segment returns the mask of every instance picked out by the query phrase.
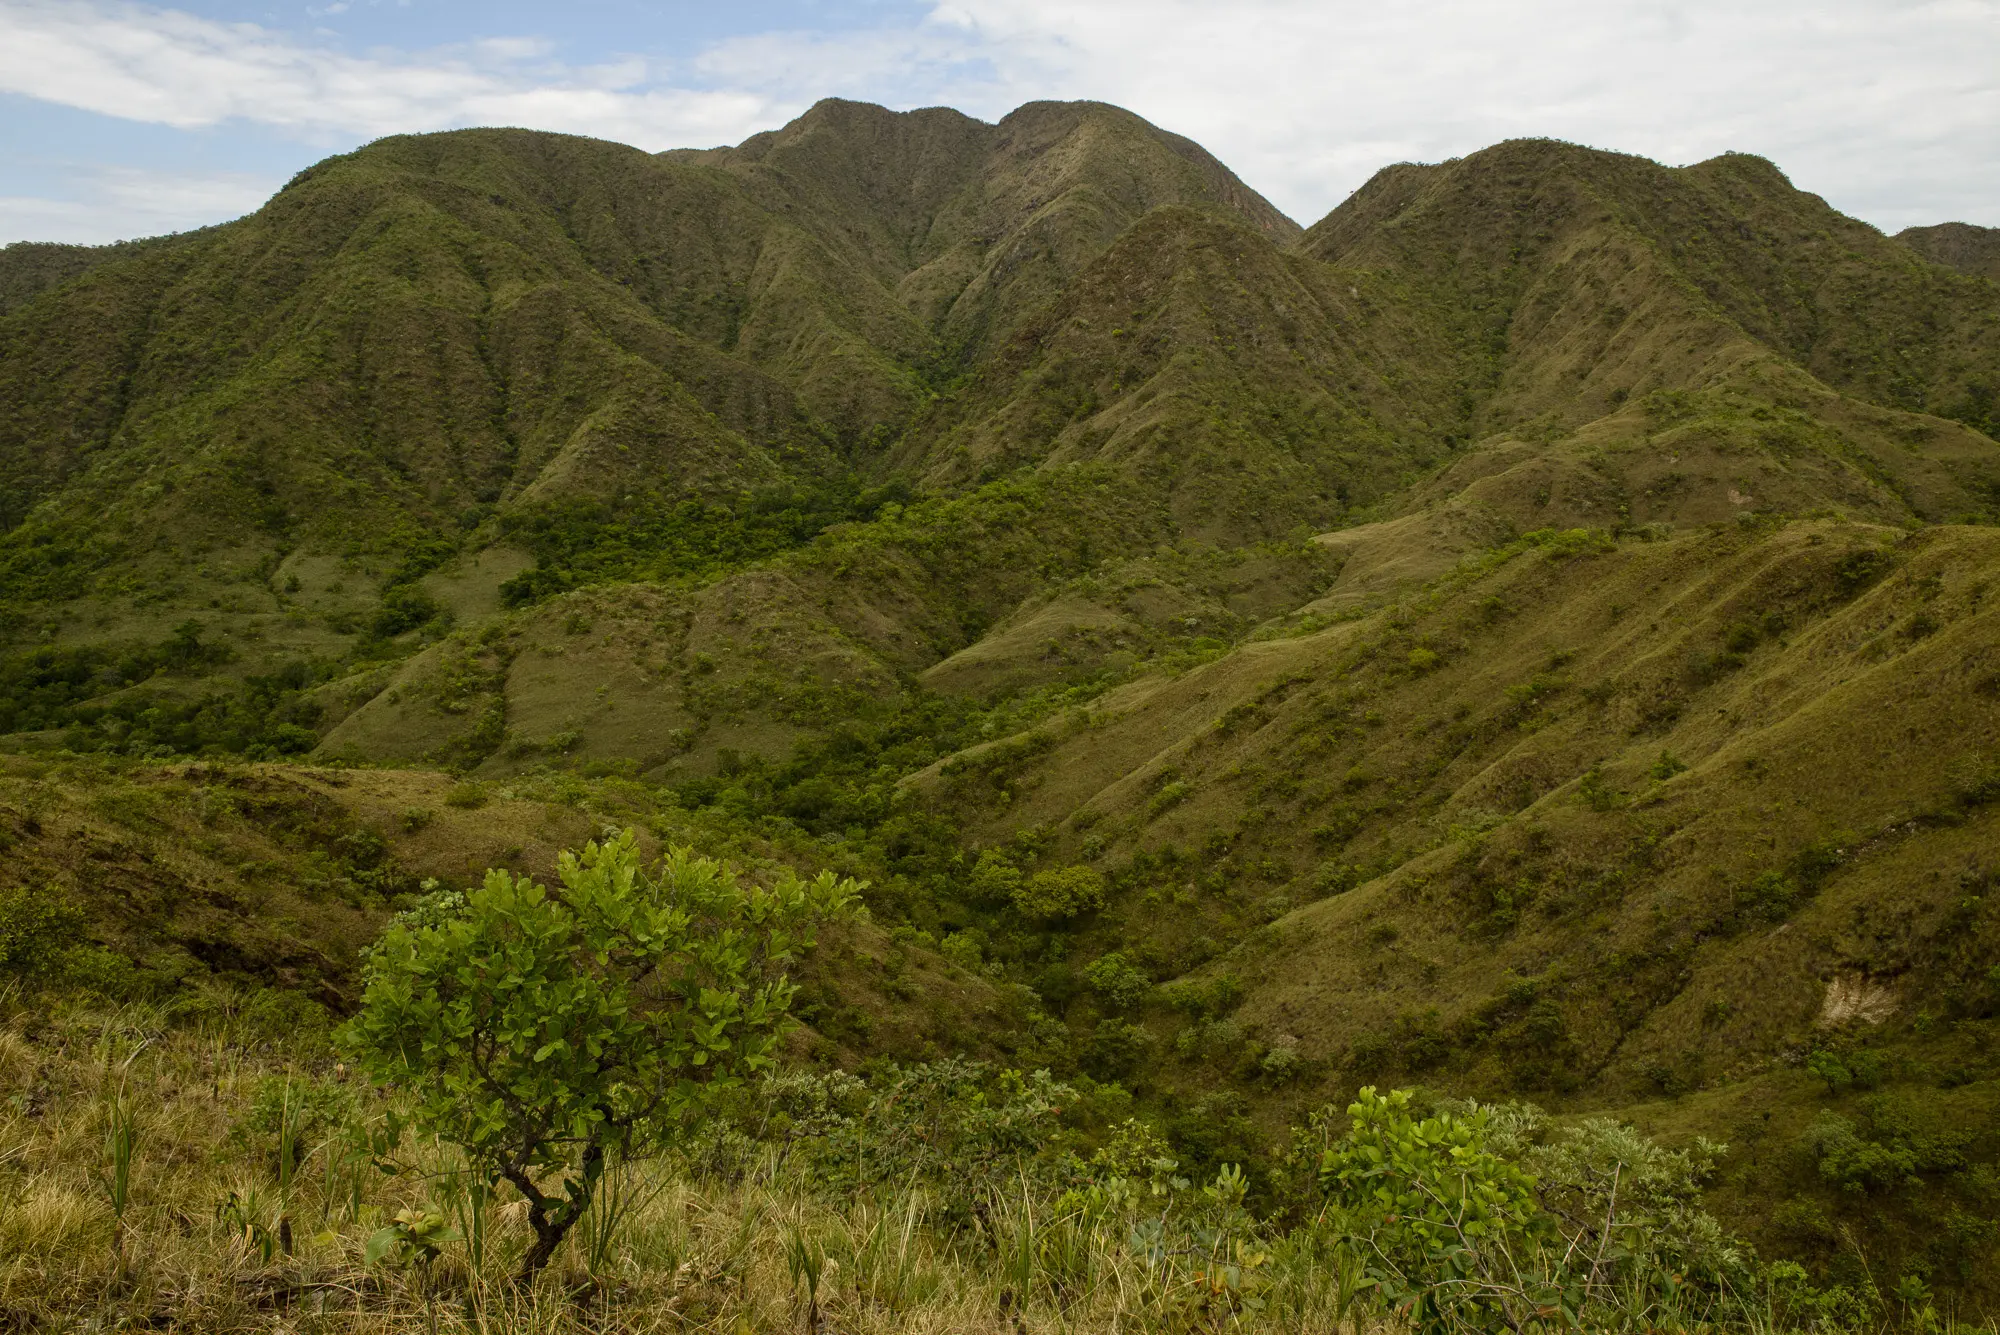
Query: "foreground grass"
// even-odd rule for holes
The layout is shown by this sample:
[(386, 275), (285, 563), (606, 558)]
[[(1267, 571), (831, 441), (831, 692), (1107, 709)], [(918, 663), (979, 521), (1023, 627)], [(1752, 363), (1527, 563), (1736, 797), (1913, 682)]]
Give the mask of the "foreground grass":
[[(448, 1147), (404, 1143), (390, 1173), (368, 1151), (390, 1109), (371, 1091), (356, 1087), (328, 1053), (300, 1062), (262, 1029), (269, 1019), (225, 1010), (187, 1023), (151, 1006), (25, 1008), (15, 996), (0, 1038), (0, 1328), (234, 1330), (778, 1331), (802, 1329), (901, 1332), (1218, 1328), (1262, 1311), (1285, 1330), (1343, 1329), (1338, 1271), (1289, 1256), (1251, 1294), (1194, 1257), (1143, 1257), (1102, 1230), (1040, 1218), (1033, 1202), (1000, 1201), (973, 1229), (944, 1230), (926, 1192), (896, 1187), (833, 1201), (804, 1189), (777, 1144), (723, 1173), (685, 1157), (629, 1167), (531, 1293), (507, 1282), (530, 1238), (518, 1205), (471, 1199)], [(289, 1075), (324, 1105), (327, 1089), (353, 1095), (345, 1111), (303, 1114), (289, 1163), (260, 1111)], [(404, 1243), (369, 1264), (369, 1240), (402, 1216)], [(130, 1116), (124, 1209), (117, 1210), (121, 1109)], [(408, 1241), (428, 1228), (446, 1239), (434, 1249)]]
[[(179, 1009), (31, 998), (0, 994), (0, 1329), (230, 1331), (780, 1332), (1283, 1331), (1306, 1333), (1411, 1329), (1411, 1323), (1370, 1289), (1352, 1239), (1309, 1227), (1274, 1233), (1225, 1208), (1165, 1234), (1147, 1229), (1144, 1210), (1061, 1208), (1044, 1191), (995, 1189), (970, 1215), (913, 1175), (838, 1192), (811, 1177), (797, 1135), (777, 1126), (756, 1139), (727, 1137), (619, 1172), (537, 1285), (524, 1292), (509, 1281), (531, 1239), (519, 1200), (480, 1198), (450, 1147), (406, 1137), (391, 1149), (392, 1101), (348, 1074), (309, 1017), (232, 993)], [(1973, 1331), (1917, 1303), (1891, 1298), (1868, 1312), (1747, 1303), (1728, 1329)], [(1650, 1313), (1624, 1329), (1705, 1329), (1702, 1313)], [(1605, 1329), (1555, 1318), (1531, 1328)]]

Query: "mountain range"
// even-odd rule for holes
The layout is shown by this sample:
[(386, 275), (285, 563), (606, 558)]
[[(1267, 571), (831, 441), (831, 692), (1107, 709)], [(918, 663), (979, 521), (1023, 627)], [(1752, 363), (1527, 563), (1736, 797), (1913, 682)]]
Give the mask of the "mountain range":
[[(558, 777), (632, 786), (872, 880), (875, 917), (962, 987), (1028, 988), (1029, 1020), (1000, 1005), (976, 1041), (1130, 1088), (1143, 1102), (1226, 1091), (1256, 1120), (1388, 1080), (1619, 1112), (1661, 1132), (1731, 1141), (1715, 1199), (1763, 1244), (1839, 1270), (1845, 1222), (1979, 1302), (2000, 1294), (1990, 1217), (2000, 1200), (2000, 538), (2000, 231), (1956, 222), (1885, 236), (1741, 153), (1680, 167), (1550, 140), (1515, 140), (1445, 163), (1389, 165), (1326, 217), (1302, 229), (1196, 144), (1100, 103), (1031, 103), (999, 121), (832, 101), (734, 148), (661, 153), (516, 129), (391, 137), (310, 167), (250, 217), (197, 232), (100, 248), (16, 244), (0, 256), (0, 745), (14, 752), (259, 762), (267, 776), (442, 772), (491, 788)], [(73, 882), (133, 955), (192, 949), (172, 894), (133, 910), (29, 812), (30, 760), (0, 790), (21, 874)], [(1914, 1165), (1906, 1182), (1846, 1187), (1804, 1138), (1823, 1105)], [(1095, 870), (1103, 906), (1064, 923), (1035, 922), (993, 886), (1064, 866)], [(423, 831), (371, 796), (364, 823), (414, 868), (463, 875)], [(1145, 1004), (1108, 1001), (1088, 967), (1115, 954), (1153, 987)], [(499, 827), (462, 837), (493, 856), (522, 843)]]

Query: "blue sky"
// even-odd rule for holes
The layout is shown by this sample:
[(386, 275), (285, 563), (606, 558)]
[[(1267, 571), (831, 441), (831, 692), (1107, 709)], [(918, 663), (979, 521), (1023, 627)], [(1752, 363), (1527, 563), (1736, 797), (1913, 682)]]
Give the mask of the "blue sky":
[(990, 120), (1033, 98), (1094, 98), (1117, 103), (1203, 143), (1294, 218), (1312, 222), (1387, 162), (1442, 160), (1515, 135), (1549, 135), (1683, 163), (1733, 149), (1763, 154), (1838, 207), (1887, 229), (1953, 218), (2000, 227), (2000, 0), (1067, 0), (753, 0), (700, 4), (630, 0), (187, 0), (179, 5), (77, 0), (0, 0), (0, 239), (101, 241), (205, 225), (252, 210), (298, 168), (386, 133), (506, 123), (597, 135), (653, 149), (734, 142), (793, 117), (823, 95), (865, 98), (899, 108), (944, 104)]

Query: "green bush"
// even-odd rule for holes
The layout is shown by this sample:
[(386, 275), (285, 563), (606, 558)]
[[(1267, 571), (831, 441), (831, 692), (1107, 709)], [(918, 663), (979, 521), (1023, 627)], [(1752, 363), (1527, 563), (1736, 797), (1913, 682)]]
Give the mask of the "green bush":
[(1014, 906), (1023, 916), (1040, 921), (1059, 921), (1069, 919), (1102, 907), (1105, 894), (1105, 881), (1100, 873), (1088, 866), (1075, 865), (1038, 872), (1014, 889), (1011, 898)]
[(964, 969), (978, 969), (983, 962), (984, 946), (984, 934), (975, 928), (947, 934), (940, 945), (941, 954)]
[(1371, 1275), (1392, 1305), (1407, 1306), (1416, 1330), (1427, 1332), (1502, 1324), (1516, 1329), (1541, 1296), (1509, 1293), (1516, 1253), (1525, 1251), (1531, 1235), (1541, 1224), (1530, 1175), (1489, 1147), (1486, 1114), (1417, 1116), (1408, 1089), (1379, 1094), (1373, 1086), (1362, 1088), (1348, 1112), (1352, 1125), (1345, 1138), (1323, 1151), (1317, 1173), (1329, 1199), (1346, 1211), (1365, 1237)]
[(1340, 1212), (1375, 1285), (1421, 1332), (1548, 1329), (1688, 1329), (1705, 1327), (1750, 1288), (1753, 1276), (1746, 1251), (1700, 1208), (1701, 1189), (1725, 1147), (1698, 1140), (1688, 1151), (1669, 1150), (1610, 1118), (1590, 1118), (1551, 1135), (1539, 1110), (1523, 1105), (1485, 1106), (1447, 1102), (1423, 1116), (1411, 1090), (1379, 1095), (1371, 1086), (1350, 1106), (1348, 1133), (1334, 1140), (1330, 1108), (1294, 1136), (1293, 1166), (1311, 1166), (1331, 1208)]
[(56, 888), (0, 888), (0, 978), (14, 978), (34, 986), (60, 986), (117, 995), (129, 986), (131, 967), (124, 959), (89, 943), (84, 934), (89, 924), (86, 912)]
[(968, 897), (975, 903), (997, 905), (1011, 902), (1022, 888), (1024, 877), (1020, 870), (1004, 853), (990, 849), (981, 853), (970, 875), (967, 886)]
[(843, 1073), (787, 1073), (767, 1079), (744, 1120), (768, 1136), (774, 1127), (802, 1146), (815, 1181), (835, 1195), (890, 1184), (921, 1184), (936, 1192), (946, 1220), (969, 1224), (991, 1208), (995, 1198), (1055, 1187), (1062, 1175), (1061, 1152), (1066, 1144), (1060, 1113), (1076, 1101), (1076, 1091), (1042, 1071), (1025, 1073), (959, 1057), (934, 1063), (890, 1067), (865, 1084)]
[(1821, 1177), (1849, 1192), (1878, 1191), (1917, 1184), (1917, 1155), (1907, 1144), (1888, 1144), (1862, 1137), (1851, 1120), (1824, 1109), (1805, 1132), (1804, 1142), (1816, 1161)]
[(446, 805), (455, 808), (469, 810), (483, 807), (490, 800), (484, 785), (474, 782), (462, 782), (449, 789), (443, 799)]
[(383, 594), (381, 606), (370, 626), (371, 634), (378, 639), (389, 639), (427, 625), (444, 614), (444, 609), (422, 588), (412, 583), (387, 589)]
[(769, 1064), (795, 990), (780, 970), (811, 941), (811, 924), (849, 909), (860, 887), (825, 872), (809, 883), (787, 875), (771, 887), (743, 886), (726, 865), (677, 849), (651, 870), (643, 867), (630, 832), (559, 859), (560, 894), (499, 869), (468, 895), (436, 894), (390, 926), (368, 957), (361, 1010), (343, 1031), (343, 1041), (376, 1079), (408, 1089), (420, 1124), (457, 1146), (490, 1180), (510, 1182), (525, 1200), (536, 1241), (522, 1262), (521, 1279), (531, 1280), (591, 1205), (597, 1184), (615, 1161), (653, 1150), (706, 1118), (716, 1095)]
[(1147, 976), (1134, 967), (1122, 952), (1110, 952), (1087, 965), (1083, 971), (1085, 984), (1109, 1005), (1122, 1009), (1135, 1005), (1151, 990), (1151, 983)]
[(331, 674), (329, 665), (296, 660), (270, 675), (249, 676), (241, 683), (206, 689), (199, 696), (152, 690), (147, 684), (161, 677), (202, 675), (233, 657), (226, 647), (203, 642), (200, 621), (182, 622), (168, 639), (153, 646), (125, 647), (106, 645), (38, 649), (0, 661), (0, 732), (65, 729), (64, 746), (73, 751), (130, 754), (242, 754), (256, 760), (303, 752), (316, 746), (319, 708), (304, 692)]
[(615, 507), (580, 499), (539, 504), (511, 510), (501, 521), (503, 532), (535, 554), (538, 565), (504, 582), (499, 590), (506, 605), (520, 607), (573, 588), (619, 580), (706, 577), (801, 546), (835, 524), (869, 520), (912, 498), (907, 483), (891, 482), (875, 488), (777, 489), (748, 493), (727, 504), (662, 495), (634, 498)]

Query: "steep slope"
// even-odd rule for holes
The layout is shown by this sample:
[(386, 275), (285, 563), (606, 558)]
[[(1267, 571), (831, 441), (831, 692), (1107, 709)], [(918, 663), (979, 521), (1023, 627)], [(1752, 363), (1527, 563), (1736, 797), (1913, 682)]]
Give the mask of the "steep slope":
[[(270, 861), (347, 896), (377, 839), (411, 876), (460, 858), (539, 859), (589, 815), (856, 870), (899, 945), (936, 943), (1019, 989), (1005, 1018), (987, 982), (951, 973), (965, 1022), (1024, 1062), (1086, 1076), (1248, 1137), (1233, 1098), (1268, 1121), (1382, 1080), (1602, 1110), (1733, 1140), (1721, 1193), (1764, 1242), (1840, 1266), (1839, 1227), (1863, 1221), (1899, 1270), (1992, 1299), (1996, 1066), (2000, 520), (2000, 287), (1960, 271), (1976, 235), (1885, 239), (1742, 154), (1681, 168), (1539, 140), (1387, 171), (1303, 234), (1199, 149), (1112, 107), (1034, 103), (999, 122), (832, 102), (736, 148), (662, 154), (513, 130), (393, 138), (317, 166), (243, 222), (104, 255), (37, 251), (1, 261), (0, 438), (0, 727), (11, 750), (279, 755), (430, 766), (502, 792), (485, 817), (444, 815), (444, 776), (282, 771), (96, 783), (88, 761), (20, 761), (0, 782), (20, 867), (95, 895), (133, 888), (132, 949), (340, 986), (308, 938), (345, 944), (376, 909), (234, 887), (229, 866)], [(944, 1045), (957, 1020), (902, 1029)], [(567, 803), (587, 773), (603, 803)]]
[[(1976, 394), (1997, 346), (1991, 285), (1954, 276), (1793, 189), (1769, 164), (1737, 155), (1683, 170), (1543, 141), (1511, 143), (1441, 167), (1392, 167), (1303, 237), (1200, 150), (1111, 107), (1035, 103), (991, 127), (942, 109), (907, 114), (833, 101), (738, 148), (652, 157), (593, 141), (506, 131), (391, 139), (312, 169), (251, 220), (92, 268), (11, 316), (14, 496), (49, 499), (10, 535), (16, 631), (74, 644), (121, 625), (128, 645), (21, 669), (35, 699), (85, 697), (102, 676), (115, 717), (136, 729), (143, 672), (104, 673), (128, 649), (195, 712), (204, 673), (255, 677), (290, 660), (281, 717), (322, 733), (329, 754), (496, 766), (572, 761), (709, 766), (726, 750), (771, 756), (843, 717), (936, 689), (977, 693), (1077, 680), (1302, 608), (1320, 617), (1446, 570), (1462, 554), (1546, 525), (1686, 525), (1746, 514), (1829, 513), (1893, 525), (1986, 515), (2000, 492), (2000, 449), (1973, 427), (1897, 404)], [(832, 487), (858, 470), (911, 476), (932, 501), (807, 507), (792, 528), (677, 566), (674, 552), (731, 522), (742, 491)], [(499, 622), (500, 606), (622, 576), (693, 584), (576, 594)], [(862, 520), (759, 568), (727, 572), (844, 517)], [(94, 562), (120, 571), (116, 584), (64, 606)], [(199, 655), (173, 629), (192, 608), (209, 621)], [(25, 728), (70, 716), (40, 705), (15, 709)], [(1866, 349), (1892, 346), (1905, 370), (1887, 378)]]
[[(1309, 231), (1302, 244), (1309, 253), (1336, 264), (1396, 270), (1455, 316), (1469, 357), (1484, 353), (1493, 394), (1483, 420), (1489, 430), (1543, 420), (1571, 425), (1627, 396), (1657, 387), (1630, 374), (1679, 355), (1683, 375), (1701, 364), (1725, 322), (1833, 388), (1880, 405), (1950, 415), (1969, 379), (1989, 377), (2000, 356), (1991, 321), (1992, 293), (1983, 285), (1911, 260), (1910, 250), (1795, 188), (1764, 159), (1735, 153), (1682, 169), (1546, 140), (1513, 141), (1444, 165), (1389, 167)], [(1640, 351), (1639, 366), (1617, 351)]]
[(742, 180), (751, 196), (816, 230), (830, 244), (844, 246), (877, 271), (927, 328), (937, 332), (945, 360), (962, 364), (998, 343), (1141, 217), (1156, 207), (1182, 205), (1244, 222), (1280, 244), (1298, 236), (1298, 228), (1192, 141), (1164, 132), (1120, 108), (1094, 103), (1030, 103), (989, 126), (944, 108), (898, 115), (870, 105), (828, 99), (782, 130), (754, 137), (737, 148), (666, 156), (712, 163)]
[(1227, 547), (1335, 525), (1353, 507), (1377, 500), (1447, 457), (1459, 422), (1457, 393), (1432, 330), (1400, 309), (1393, 293), (1368, 277), (1343, 275), (1284, 251), (1252, 227), (1190, 210), (1162, 208), (1133, 226), (981, 370), (963, 394), (931, 411), (890, 458), (932, 487), (949, 488), (1019, 467), (1106, 463), (1164, 497), (1178, 527), (1190, 537)]
[[(1568, 1108), (1624, 1106), (1656, 1125), (1726, 1137), (1742, 1148), (1724, 1167), (1736, 1208), (1782, 1251), (1829, 1245), (1825, 1217), (1867, 1217), (1871, 1248), (1910, 1265), (1941, 1241), (1930, 1220), (1985, 1208), (1999, 1102), (2000, 918), (1992, 909), (2000, 819), (2000, 638), (1991, 591), (2000, 575), (2000, 543), (1990, 529), (1884, 530), (1822, 521), (1777, 527), (1737, 525), (1655, 541), (1550, 533), (1508, 546), (1374, 613), (1256, 640), (1205, 667), (1139, 679), (1078, 712), (941, 762), (915, 782), (969, 832), (1030, 870), (1084, 862), (1111, 884), (1108, 907), (1064, 934), (981, 908), (970, 919), (1006, 958), (1019, 958), (1076, 1035), (1075, 1059), (1089, 1064), (1095, 1028), (1125, 1022), (1083, 983), (1086, 964), (1112, 950), (1167, 986), (1141, 1014), (1155, 1060), (1124, 1077), (1179, 1102), (1219, 1081), (1264, 1088), (1266, 1101), (1309, 1108), (1370, 1081), (1421, 1081), (1469, 1092), (1512, 1088)], [(1849, 1055), (1881, 1094), (1836, 1105), (1883, 1138), (1934, 1136), (1956, 1148), (1921, 1164), (1922, 1192), (1843, 1194), (1807, 1128), (1830, 1094), (1801, 1068), (1813, 1050)], [(1795, 1193), (1825, 1234), (1785, 1238), (1773, 1203)], [(1977, 1287), (1994, 1274), (1978, 1246), (1952, 1262)]]
[[(83, 913), (85, 939), (115, 959), (107, 982), (127, 994), (266, 1013), (279, 1025), (313, 1021), (294, 1010), (302, 998), (341, 1016), (357, 1002), (359, 951), (431, 880), (462, 887), (497, 865), (553, 882), (558, 854), (600, 836), (606, 824), (634, 830), (650, 857), (670, 845), (696, 845), (759, 878), (824, 866), (824, 852), (797, 840), (776, 842), (675, 808), (627, 784), (544, 780), (488, 790), (430, 771), (347, 772), (276, 765), (104, 763), (0, 757), (0, 844), (9, 854), (0, 876), (0, 904), (8, 912), (53, 902)], [(800, 1015), (815, 1027), (789, 1040), (796, 1054), (853, 1063), (878, 1054), (905, 1061), (951, 1048), (983, 1052), (1010, 1021), (1013, 1002), (992, 985), (869, 923), (842, 925), (800, 973)]]
[[(890, 459), (939, 488), (1013, 468), (1107, 461), (1163, 496), (1181, 534), (1225, 546), (1387, 514), (1394, 522), (1327, 539), (1353, 557), (1343, 578), (1355, 591), (1440, 572), (1466, 550), (1548, 523), (1703, 523), (1745, 512), (1835, 512), (1893, 524), (1990, 515), (2000, 494), (2000, 456), (1987, 434), (1985, 379), (2000, 350), (1992, 291), (1911, 260), (1908, 251), (1792, 188), (1769, 164), (1739, 155), (1676, 171), (1638, 159), (1539, 141), (1502, 145), (1451, 165), (1389, 168), (1286, 253), (1231, 219), (1160, 210), (1136, 225), (953, 397), (922, 417)], [(1944, 400), (1951, 418), (1911, 410)], [(1880, 374), (1886, 348), (1906, 371)]]
[[(1200, 150), (1108, 107), (1039, 105), (994, 128), (947, 111), (912, 115), (828, 102), (785, 131), (719, 154), (651, 156), (596, 141), (504, 130), (389, 139), (310, 169), (253, 217), (206, 233), (97, 254), (21, 252), (8, 292), (36, 293), (0, 322), (0, 518), (6, 627), (37, 641), (88, 642), (115, 624), (132, 640), (156, 641), (194, 610), (247, 670), (353, 652), (371, 625), (402, 635), (426, 617), (373, 606), (463, 549), (469, 568), (519, 570), (507, 525), (521, 515), (642, 527), (695, 495), (729, 507), (748, 491), (836, 491), (933, 391), (973, 328), (996, 335), (1132, 219), (1163, 202), (1190, 204), (1291, 227)], [(956, 279), (948, 311), (917, 271), (969, 245), (986, 257)]]

